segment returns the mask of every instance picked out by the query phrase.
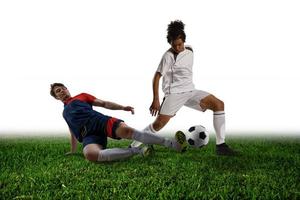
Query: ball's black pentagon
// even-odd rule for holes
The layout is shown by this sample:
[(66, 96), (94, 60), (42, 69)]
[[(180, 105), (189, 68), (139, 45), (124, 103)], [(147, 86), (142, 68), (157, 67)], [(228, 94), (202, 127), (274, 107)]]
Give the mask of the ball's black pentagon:
[(199, 134), (199, 138), (204, 140), (206, 137), (206, 136), (205, 132), (200, 132)]
[(193, 132), (195, 130), (195, 126), (191, 127), (190, 127), (188, 131), (191, 132)]
[(195, 144), (194, 140), (190, 139), (188, 139), (188, 143), (191, 145), (194, 145)]

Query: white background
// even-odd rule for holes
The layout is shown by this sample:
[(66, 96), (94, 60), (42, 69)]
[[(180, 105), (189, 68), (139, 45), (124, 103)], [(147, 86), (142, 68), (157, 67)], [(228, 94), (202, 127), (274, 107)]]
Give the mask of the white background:
[[(111, 111), (97, 108), (98, 111), (124, 119), (128, 125), (141, 129), (153, 121), (148, 111), (152, 98), (152, 78), (163, 53), (169, 48), (166, 38), (166, 29), (171, 20), (180, 19), (186, 24), (187, 44), (193, 45), (194, 53), (194, 81), (197, 88), (211, 92), (225, 102), (226, 110), (226, 125), (228, 132), (240, 134), (244, 132), (253, 133), (286, 133), (290, 132), (300, 135), (299, 115), (300, 111), (300, 75), (299, 71), (300, 63), (300, 2), (287, 0), (277, 1), (252, 0), (248, 1), (180, 1), (174, 0), (154, 1), (127, 0), (93, 1), (54, 1), (17, 1), (0, 1), (0, 85), (1, 97), (0, 134), (15, 133), (23, 134), (32, 133), (67, 133), (67, 126), (62, 117), (63, 104), (49, 96), (49, 84), (55, 82), (63, 82), (73, 95), (83, 92), (88, 92), (101, 99), (113, 101), (121, 104), (135, 106), (136, 115), (121, 111)], [(209, 131), (213, 131), (212, 120), (212, 112), (202, 113), (183, 107), (164, 129), (166, 131), (180, 129), (184, 130), (195, 124), (203, 124)]]

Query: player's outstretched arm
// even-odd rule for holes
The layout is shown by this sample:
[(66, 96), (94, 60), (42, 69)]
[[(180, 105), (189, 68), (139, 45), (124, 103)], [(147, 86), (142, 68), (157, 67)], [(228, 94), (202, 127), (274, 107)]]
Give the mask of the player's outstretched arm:
[(106, 101), (99, 99), (96, 98), (93, 103), (94, 106), (97, 106), (112, 110), (119, 110), (130, 111), (133, 115), (134, 113), (134, 108), (130, 106), (123, 106), (113, 102), (107, 101)]

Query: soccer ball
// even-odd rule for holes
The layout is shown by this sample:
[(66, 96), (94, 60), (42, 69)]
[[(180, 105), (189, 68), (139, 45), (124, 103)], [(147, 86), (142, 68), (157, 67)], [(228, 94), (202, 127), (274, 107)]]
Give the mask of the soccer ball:
[(200, 125), (196, 125), (198, 126), (193, 126), (189, 128), (187, 135), (187, 141), (191, 147), (199, 148), (204, 146), (208, 144), (209, 140), (209, 136), (207, 130), (206, 132), (206, 128)]

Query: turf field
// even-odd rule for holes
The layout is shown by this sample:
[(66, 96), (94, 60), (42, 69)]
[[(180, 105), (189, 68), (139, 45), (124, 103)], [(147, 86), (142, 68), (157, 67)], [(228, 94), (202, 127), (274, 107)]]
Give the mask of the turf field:
[[(78, 154), (71, 156), (64, 155), (69, 149), (69, 141), (67, 137), (50, 137), (14, 138), (0, 137), (0, 199), (123, 199), (219, 199), (300, 199), (300, 137), (285, 138), (268, 138), (258, 137), (232, 138), (228, 137), (227, 141), (231, 146), (240, 151), (240, 155), (235, 157), (221, 157), (215, 155), (215, 143), (212, 138), (209, 145), (201, 149), (190, 149), (183, 155), (162, 147), (155, 146), (155, 155), (145, 158), (138, 156), (125, 160), (116, 162), (97, 164), (85, 161), (81, 153), (81, 146), (78, 150)], [(129, 141), (110, 141), (109, 147), (121, 147), (129, 145)]]

